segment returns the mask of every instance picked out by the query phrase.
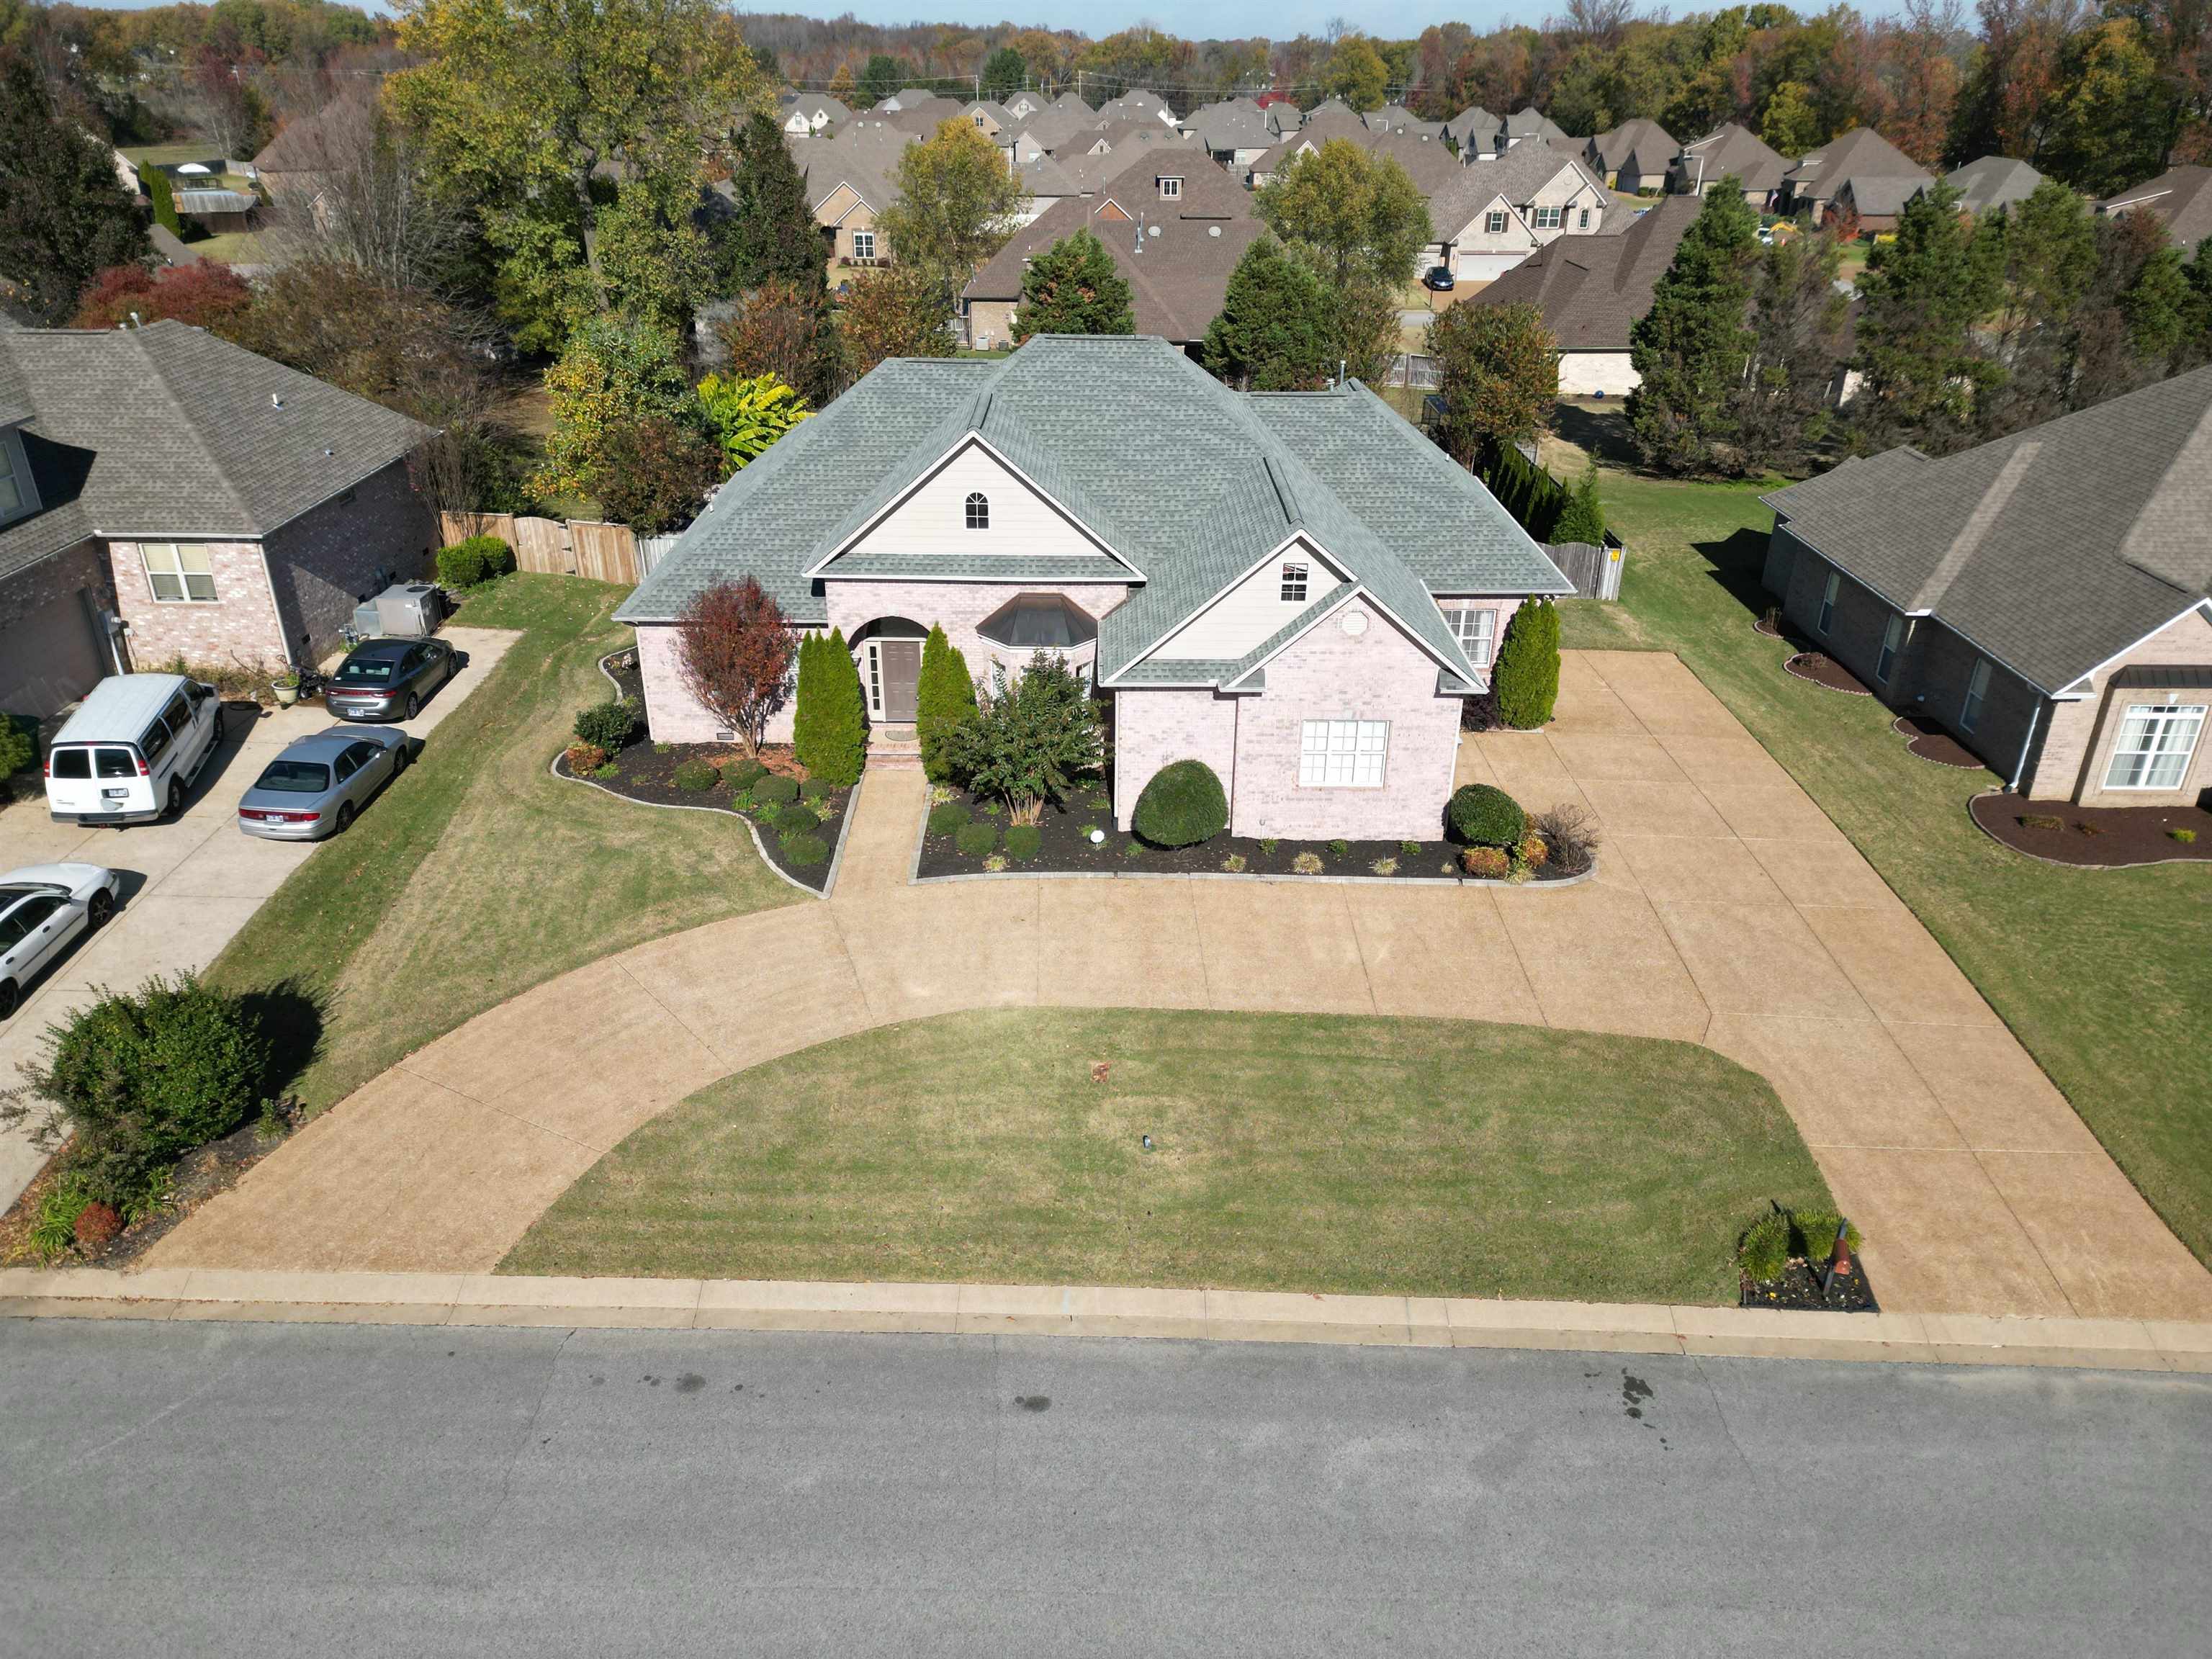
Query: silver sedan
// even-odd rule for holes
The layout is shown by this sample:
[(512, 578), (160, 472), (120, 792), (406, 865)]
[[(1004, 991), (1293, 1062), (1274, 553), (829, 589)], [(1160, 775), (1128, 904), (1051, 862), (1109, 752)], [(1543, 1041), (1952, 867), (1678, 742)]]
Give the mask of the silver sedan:
[(97, 931), (114, 913), (122, 888), (118, 872), (88, 863), (67, 862), (24, 867), (0, 875), (0, 1019), (13, 1013), (35, 978), (52, 968), (75, 939)]
[(237, 812), (240, 830), (249, 836), (289, 841), (310, 841), (343, 832), (375, 791), (405, 769), (411, 758), (410, 738), (398, 729), (363, 730), (341, 726), (295, 741), (271, 761), (242, 797)]

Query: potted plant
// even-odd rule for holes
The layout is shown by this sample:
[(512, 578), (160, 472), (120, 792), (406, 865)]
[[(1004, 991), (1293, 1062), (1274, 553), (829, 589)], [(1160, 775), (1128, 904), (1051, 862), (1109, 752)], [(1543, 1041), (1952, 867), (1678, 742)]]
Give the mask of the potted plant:
[(272, 681), (272, 690), (279, 706), (289, 708), (295, 704), (300, 696), (300, 678), (296, 669), (287, 669)]

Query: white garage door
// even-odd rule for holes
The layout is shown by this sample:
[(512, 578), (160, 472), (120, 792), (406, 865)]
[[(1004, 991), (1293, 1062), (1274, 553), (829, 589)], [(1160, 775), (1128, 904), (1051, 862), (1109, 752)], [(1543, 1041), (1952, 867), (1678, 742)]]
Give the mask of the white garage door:
[(82, 601), (73, 593), (64, 595), (33, 611), (0, 634), (0, 710), (42, 719), (82, 696), (104, 676), (100, 657)]
[(1526, 254), (1485, 254), (1461, 253), (1456, 256), (1455, 273), (1458, 280), (1484, 282), (1493, 280), (1516, 266), (1526, 258)]

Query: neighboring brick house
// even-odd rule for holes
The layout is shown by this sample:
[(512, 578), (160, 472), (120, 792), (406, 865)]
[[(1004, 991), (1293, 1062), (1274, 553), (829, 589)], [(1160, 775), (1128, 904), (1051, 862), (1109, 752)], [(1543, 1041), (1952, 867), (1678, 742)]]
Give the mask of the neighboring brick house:
[(181, 656), (189, 663), (282, 665), (315, 659), (335, 646), (356, 603), (397, 577), (427, 574), (436, 526), (409, 480), (407, 459), (433, 434), (419, 423), (175, 321), (114, 331), (0, 330), (0, 711), (44, 717), (81, 696), (104, 674), (156, 667)]
[[(770, 592), (796, 629), (842, 628), (859, 664), (872, 720), (910, 722), (922, 635), (942, 624), (979, 678), (1049, 648), (1085, 672), (1113, 710), (1115, 819), (1126, 829), (1143, 785), (1171, 760), (1204, 758), (1224, 781), (1238, 835), (1378, 839), (1433, 836), (1452, 787), (1462, 702), (1483, 691), (1504, 622), (1528, 595), (1570, 592), (1565, 579), (1480, 484), (1357, 382), (1323, 392), (1243, 395), (1222, 386), (1163, 341), (1144, 337), (1038, 337), (1006, 359), (890, 361), (728, 483), (615, 615), (636, 627), (652, 735), (665, 741), (714, 740), (716, 723), (681, 688), (677, 622), (699, 592), (750, 574)], [(793, 712), (787, 704), (769, 734), (787, 739)]]
[(1581, 156), (1532, 138), (1505, 149), (1490, 160), (1476, 159), (1455, 169), (1428, 198), (1433, 241), (1422, 253), (1424, 267), (1443, 266), (1459, 281), (1490, 282), (1517, 266), (1537, 249), (1565, 237), (1594, 237), (1604, 230), (1610, 198), (1602, 181)]
[(877, 222), (897, 196), (894, 180), (899, 160), (908, 145), (924, 136), (873, 115), (848, 122), (829, 137), (787, 142), (803, 177), (808, 206), (823, 235), (826, 260), (834, 266), (866, 266), (891, 263), (892, 250)]
[(1941, 721), (2020, 795), (2109, 806), (2193, 804), (2212, 786), (2212, 745), (2203, 742), (2212, 690), (2212, 369), (2208, 368), (1950, 457), (1930, 459), (1909, 447), (1892, 450), (1764, 497), (1778, 514), (1763, 578), (1791, 622), (1887, 703)]
[(1681, 147), (1656, 121), (1638, 117), (1588, 140), (1584, 156), (1609, 186), (1628, 193), (1663, 188), (1668, 168)]
[(1806, 215), (1814, 226), (1840, 222), (1872, 230), (1892, 229), (1904, 204), (1935, 182), (1932, 175), (1875, 131), (1863, 127), (1847, 131), (1805, 157), (1785, 174), (1778, 211)]

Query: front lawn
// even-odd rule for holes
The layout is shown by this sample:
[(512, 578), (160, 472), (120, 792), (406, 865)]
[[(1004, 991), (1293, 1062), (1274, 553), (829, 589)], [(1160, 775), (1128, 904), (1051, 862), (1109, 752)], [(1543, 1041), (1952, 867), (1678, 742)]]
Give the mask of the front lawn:
[(1753, 632), (1753, 621), (1772, 602), (1758, 580), (1772, 515), (1755, 498), (1760, 486), (1687, 484), (1642, 477), (1607, 466), (1600, 474), (1608, 517), (1630, 549), (1620, 605), (1569, 601), (1562, 643), (1571, 647), (1673, 649), (1816, 800), (1945, 946), (2170, 1226), (2203, 1261), (2212, 1256), (2212, 893), (2198, 865), (2094, 872), (2050, 867), (1996, 847), (1968, 820), (1967, 800), (1999, 780), (1915, 759), (1890, 728), (1892, 713), (1870, 699), (1840, 696), (1782, 673), (1787, 647)]
[(518, 993), (605, 955), (657, 937), (799, 897), (762, 866), (743, 823), (726, 815), (652, 811), (551, 776), (547, 764), (568, 743), (575, 710), (611, 695), (596, 660), (629, 640), (609, 616), (628, 589), (567, 576), (513, 574), (470, 596), (455, 620), (461, 626), (520, 629), (521, 635), (481, 685), (429, 734), (418, 761), (346, 833), (320, 846), (216, 959), (210, 975), (229, 988), (255, 991), (287, 980), (327, 999), (322, 1054), (293, 1085), (311, 1108), (328, 1106), (429, 1040)]
[(1184, 1012), (1000, 1010), (945, 1016), (840, 1039), (721, 1080), (631, 1134), (556, 1202), (501, 1264), (502, 1272), (799, 1279), (1071, 1283), (1731, 1304), (1738, 1297), (1734, 1243), (1768, 1201), (1825, 1204), (1822, 1178), (1766, 1083), (1710, 1051), (1682, 1043), (1471, 1022)]

